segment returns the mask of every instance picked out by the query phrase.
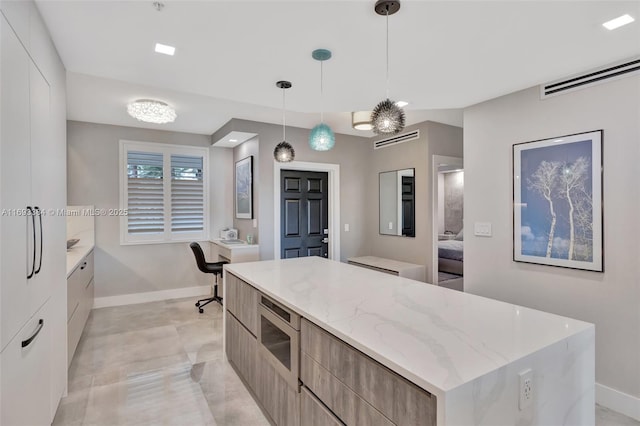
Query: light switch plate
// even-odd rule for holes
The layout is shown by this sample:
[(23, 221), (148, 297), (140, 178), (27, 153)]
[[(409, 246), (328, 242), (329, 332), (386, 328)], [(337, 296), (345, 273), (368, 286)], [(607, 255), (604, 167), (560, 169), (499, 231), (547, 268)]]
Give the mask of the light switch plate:
[(347, 223), (345, 223), (344, 226), (344, 230), (345, 232), (349, 232), (350, 230), (350, 225)]
[(491, 237), (492, 235), (492, 224), (489, 222), (476, 222), (474, 225), (474, 235), (478, 236), (487, 237)]
[(257, 228), (257, 219), (253, 219), (253, 228)]

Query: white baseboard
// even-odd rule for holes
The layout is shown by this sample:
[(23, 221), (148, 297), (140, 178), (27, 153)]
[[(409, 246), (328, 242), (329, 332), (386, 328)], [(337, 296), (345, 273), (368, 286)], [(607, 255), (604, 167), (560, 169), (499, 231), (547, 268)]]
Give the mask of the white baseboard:
[(158, 301), (181, 298), (204, 296), (211, 294), (211, 286), (198, 286), (191, 287), (158, 291), (103, 297), (98, 297), (94, 299), (94, 309), (98, 308), (118, 306), (151, 302)]
[(596, 403), (603, 406), (632, 418), (640, 421), (640, 398), (627, 394), (601, 384), (596, 383)]

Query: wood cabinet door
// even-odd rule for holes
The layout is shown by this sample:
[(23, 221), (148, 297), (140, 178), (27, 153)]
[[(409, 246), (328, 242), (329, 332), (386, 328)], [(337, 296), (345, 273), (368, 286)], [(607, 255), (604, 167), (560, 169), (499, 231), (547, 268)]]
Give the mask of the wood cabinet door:
[(31, 272), (33, 264), (33, 233), (32, 218), (24, 214), (30, 201), (30, 162), (29, 57), (4, 17), (0, 14), (0, 115), (1, 127), (0, 150), (0, 209), (3, 213), (0, 217), (0, 290), (1, 312), (0, 320), (2, 349), (6, 345), (31, 316), (27, 277)]
[(292, 389), (288, 381), (280, 375), (276, 369), (269, 363), (260, 352), (256, 357), (256, 387), (255, 392), (260, 402), (264, 409), (269, 415), (274, 424), (278, 426), (300, 426), (300, 394), (297, 389)]

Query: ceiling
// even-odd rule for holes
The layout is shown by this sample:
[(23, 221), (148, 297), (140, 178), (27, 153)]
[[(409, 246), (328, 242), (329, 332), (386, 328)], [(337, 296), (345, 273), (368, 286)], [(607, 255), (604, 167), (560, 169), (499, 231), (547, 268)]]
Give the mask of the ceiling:
[[(318, 122), (320, 65), (310, 57), (315, 48), (329, 48), (334, 56), (324, 64), (324, 106), (327, 122), (339, 133), (370, 135), (351, 129), (349, 111), (370, 109), (385, 96), (385, 18), (374, 14), (372, 1), (353, 0), (349, 1), (167, 1), (161, 13), (152, 8), (152, 1), (71, 1), (39, 0), (38, 5), (68, 72), (68, 119), (211, 134), (232, 117), (277, 123), (281, 122), (282, 91), (274, 86), (278, 79), (292, 80), (293, 88), (287, 91), (287, 124), (311, 128)], [(403, 0), (401, 11), (389, 18), (390, 42), (390, 98), (411, 102), (406, 108), (408, 124), (428, 119), (462, 126), (461, 108), (502, 95), (640, 54), (640, 1), (435, 1)], [(125, 103), (140, 98), (157, 98), (176, 106), (178, 120), (170, 125), (152, 125), (137, 122), (126, 114)], [(639, 20), (615, 31), (607, 31), (601, 24), (627, 12)], [(176, 46), (174, 57), (154, 53), (155, 42)]]

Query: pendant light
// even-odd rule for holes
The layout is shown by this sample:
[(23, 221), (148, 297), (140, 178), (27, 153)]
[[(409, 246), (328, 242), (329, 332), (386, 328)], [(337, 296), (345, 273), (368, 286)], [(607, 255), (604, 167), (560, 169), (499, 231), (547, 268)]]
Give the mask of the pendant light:
[(295, 152), (292, 146), (286, 140), (286, 128), (285, 105), (285, 91), (293, 86), (290, 81), (279, 81), (275, 84), (278, 88), (282, 89), (283, 97), (283, 108), (282, 113), (283, 121), (283, 141), (276, 145), (274, 152), (274, 157), (276, 161), (281, 162), (290, 162), (294, 160), (295, 156)]
[(311, 131), (309, 138), (309, 144), (312, 149), (318, 151), (329, 151), (335, 144), (335, 137), (334, 133), (330, 127), (324, 123), (323, 118), (323, 62), (331, 58), (331, 51), (324, 49), (317, 49), (312, 52), (312, 58), (320, 62), (320, 83), (321, 105), (321, 123), (314, 127)]
[(405, 123), (405, 116), (404, 111), (389, 99), (389, 16), (396, 13), (400, 8), (400, 0), (378, 0), (375, 5), (375, 12), (380, 15), (386, 16), (386, 88), (387, 94), (386, 99), (380, 102), (374, 109), (371, 116), (372, 130), (377, 134), (396, 134), (403, 130)]

